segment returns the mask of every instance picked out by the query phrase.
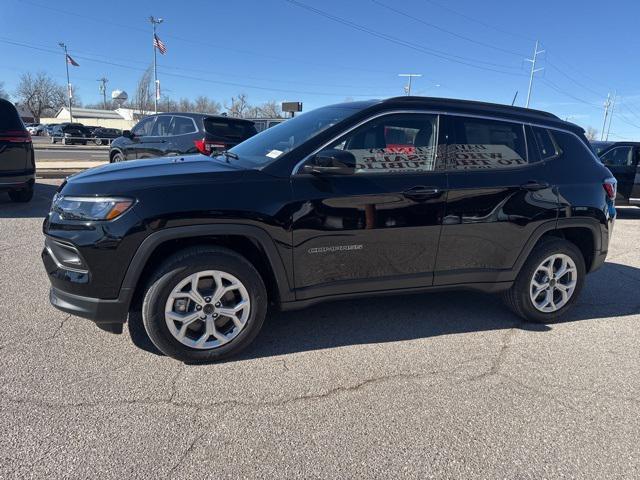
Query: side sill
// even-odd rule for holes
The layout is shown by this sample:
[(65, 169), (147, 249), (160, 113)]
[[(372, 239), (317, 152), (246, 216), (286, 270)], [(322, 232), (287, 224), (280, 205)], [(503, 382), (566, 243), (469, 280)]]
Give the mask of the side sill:
[(330, 295), (306, 299), (287, 302), (282, 302), (278, 305), (282, 311), (296, 310), (305, 308), (320, 303), (354, 299), (367, 298), (374, 296), (404, 295), (422, 293), (462, 290), (470, 290), (479, 291), (485, 293), (499, 293), (507, 290), (512, 286), (513, 282), (509, 282), (472, 283), (449, 285), (386, 290)]

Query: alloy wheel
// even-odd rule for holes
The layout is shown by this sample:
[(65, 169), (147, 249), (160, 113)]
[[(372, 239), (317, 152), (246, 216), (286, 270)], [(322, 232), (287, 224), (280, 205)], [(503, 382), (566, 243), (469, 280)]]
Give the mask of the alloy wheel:
[(251, 305), (248, 291), (239, 279), (229, 273), (216, 270), (208, 270), (195, 273), (178, 282), (168, 297), (165, 307), (165, 319), (167, 327), (175, 339), (184, 345), (197, 349), (212, 349), (222, 346), (237, 337), (245, 327), (250, 314)]
[(565, 254), (555, 254), (548, 257), (536, 268), (530, 283), (530, 298), (535, 308), (544, 313), (552, 313), (557, 311), (566, 305), (571, 298), (575, 290), (577, 283), (577, 268), (575, 263), (571, 257)]

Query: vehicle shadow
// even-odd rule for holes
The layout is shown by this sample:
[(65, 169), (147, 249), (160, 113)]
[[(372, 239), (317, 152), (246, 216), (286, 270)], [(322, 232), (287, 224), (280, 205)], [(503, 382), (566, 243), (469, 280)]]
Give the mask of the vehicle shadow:
[(0, 218), (44, 218), (49, 211), (51, 205), (51, 201), (58, 188), (58, 184), (50, 183), (44, 183), (37, 181), (34, 187), (34, 195), (32, 200), (27, 203), (17, 203), (12, 201), (6, 192), (0, 192)]
[[(320, 304), (301, 311), (271, 312), (255, 342), (238, 356), (228, 361), (251, 359), (356, 345), (407, 341), (445, 335), (514, 328), (531, 331), (543, 332), (552, 330), (554, 326), (526, 322), (517, 317), (505, 307), (499, 297), (468, 291), (458, 291), (371, 298)], [(595, 320), (615, 321), (615, 317), (640, 314), (640, 299), (637, 294), (640, 283), (640, 269), (617, 263), (605, 263), (602, 268), (589, 276), (577, 304), (563, 319), (561, 323)], [(146, 335), (138, 314), (137, 319), (128, 323), (132, 339), (137, 346), (151, 352), (159, 354)]]

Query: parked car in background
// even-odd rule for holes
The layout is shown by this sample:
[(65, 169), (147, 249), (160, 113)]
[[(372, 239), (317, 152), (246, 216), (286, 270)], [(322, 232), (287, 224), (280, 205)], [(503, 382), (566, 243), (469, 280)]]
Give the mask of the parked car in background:
[(35, 159), (31, 136), (23, 124), (14, 105), (7, 100), (0, 99), (0, 191), (6, 191), (14, 202), (27, 202), (32, 199), (35, 180)]
[(30, 135), (35, 136), (39, 136), (44, 134), (44, 125), (37, 123), (33, 123), (35, 124), (29, 124), (27, 127), (27, 131), (29, 131)]
[(50, 136), (50, 142), (53, 144), (60, 142), (65, 145), (72, 144), (79, 144), (86, 145), (90, 135), (89, 131), (81, 124), (75, 123), (66, 123), (53, 127), (49, 136)]
[(590, 143), (594, 150), (597, 155), (599, 155), (606, 149), (610, 146), (616, 142), (608, 141), (591, 141)]
[(104, 330), (121, 333), (130, 311), (140, 309), (145, 330), (156, 347), (165, 354), (186, 362), (215, 361), (234, 355), (251, 343), (261, 329), (270, 304), (281, 309), (303, 308), (322, 301), (397, 293), (460, 290), (457, 300), (464, 303), (467, 289), (503, 294), (509, 308), (528, 321), (555, 323), (577, 300), (588, 274), (604, 264), (616, 215), (614, 204), (616, 181), (592, 151), (581, 128), (551, 114), (530, 109), (467, 101), (404, 96), (383, 101), (352, 102), (319, 108), (267, 130), (212, 158), (196, 155), (172, 162), (161, 159), (107, 165), (70, 176), (57, 192), (43, 226), (45, 246), (42, 256), (51, 284), (50, 299), (55, 307), (70, 314), (91, 318)]
[(53, 123), (55, 124), (45, 124), (44, 131), (44, 132), (47, 136), (51, 136), (51, 135), (53, 128), (61, 124), (57, 124)]
[(615, 142), (600, 153), (601, 162), (608, 167), (618, 181), (616, 203), (619, 205), (631, 205), (640, 206), (640, 142)]
[(133, 127), (131, 131), (124, 131), (122, 137), (112, 141), (109, 158), (112, 163), (135, 159), (192, 154), (200, 153), (208, 155), (227, 150), (258, 133), (252, 121), (230, 117), (195, 113), (164, 113), (146, 117)]
[(96, 145), (110, 144), (112, 140), (122, 136), (122, 131), (118, 129), (112, 128), (108, 128), (96, 127), (90, 134), (91, 137)]

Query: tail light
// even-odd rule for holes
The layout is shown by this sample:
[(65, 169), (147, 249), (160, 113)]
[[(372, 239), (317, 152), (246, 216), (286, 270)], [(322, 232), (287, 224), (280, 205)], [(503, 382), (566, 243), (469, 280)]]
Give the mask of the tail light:
[(198, 151), (203, 154), (209, 155), (215, 150), (223, 151), (227, 148), (225, 144), (222, 144), (218, 142), (212, 142), (207, 140), (204, 138), (199, 140), (195, 140), (194, 143)]
[(11, 143), (28, 143), (32, 142), (32, 138), (28, 131), (18, 130), (7, 130), (9, 131), (0, 132), (0, 141)]
[(610, 200), (615, 200), (617, 191), (617, 182), (615, 178), (609, 178), (603, 181), (603, 187), (607, 195)]

